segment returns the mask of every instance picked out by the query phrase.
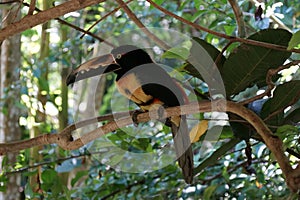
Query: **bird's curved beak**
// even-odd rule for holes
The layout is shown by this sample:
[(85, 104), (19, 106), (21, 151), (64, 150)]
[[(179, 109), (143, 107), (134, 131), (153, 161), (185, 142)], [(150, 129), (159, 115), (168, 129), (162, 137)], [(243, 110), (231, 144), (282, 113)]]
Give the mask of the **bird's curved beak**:
[(110, 72), (120, 69), (120, 65), (116, 62), (114, 56), (111, 54), (107, 54), (92, 59), (82, 64), (72, 71), (68, 76), (66, 82), (67, 85), (70, 85), (80, 80)]

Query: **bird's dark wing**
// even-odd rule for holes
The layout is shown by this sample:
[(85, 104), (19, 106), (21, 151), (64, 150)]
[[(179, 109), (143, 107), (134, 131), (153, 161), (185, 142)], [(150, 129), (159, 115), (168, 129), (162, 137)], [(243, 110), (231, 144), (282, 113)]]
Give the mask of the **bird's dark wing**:
[[(153, 97), (153, 99), (157, 99), (162, 102), (164, 107), (169, 107), (183, 105), (186, 95), (183, 91), (166, 72), (159, 66), (155, 64), (150, 64), (150, 66), (144, 66), (143, 68), (135, 70), (136, 77), (140, 80), (144, 93)], [(187, 125), (186, 116), (174, 116), (167, 120), (167, 125), (171, 127), (174, 140), (175, 149), (178, 160), (179, 166), (181, 167), (185, 181), (188, 183), (192, 183), (193, 177), (193, 154)]]
[(165, 107), (177, 106), (181, 104), (184, 104), (184, 99), (185, 95), (182, 91), (177, 85), (174, 81), (164, 69), (158, 65), (153, 63), (151, 64), (144, 65), (138, 68), (134, 69), (135, 70), (134, 72), (139, 80), (141, 80), (142, 88), (145, 93), (145, 94), (150, 95), (156, 98), (165, 103)]

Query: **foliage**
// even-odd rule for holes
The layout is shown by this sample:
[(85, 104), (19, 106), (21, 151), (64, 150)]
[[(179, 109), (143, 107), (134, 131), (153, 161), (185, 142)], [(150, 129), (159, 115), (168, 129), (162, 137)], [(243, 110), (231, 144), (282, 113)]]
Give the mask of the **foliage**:
[[(151, 122), (134, 127), (130, 126), (107, 135), (75, 151), (58, 150), (57, 145), (49, 145), (40, 149), (41, 160), (32, 166), (29, 165), (31, 159), (30, 150), (21, 151), (16, 163), (10, 164), (3, 161), (3, 171), (0, 178), (1, 184), (0, 189), (5, 191), (5, 183), (10, 174), (22, 172), (22, 187), (27, 199), (37, 198), (50, 199), (172, 199), (276, 199), (292, 197), (285, 183), (278, 165), (253, 127), (233, 115), (229, 115), (229, 122), (222, 125), (222, 133), (213, 150), (206, 151), (201, 147), (215, 143), (215, 141), (205, 141), (205, 134), (193, 145), (196, 176), (192, 185), (185, 184), (177, 164), (164, 165), (164, 158), (157, 165), (158, 170), (144, 173), (132, 173), (121, 171), (118, 167), (121, 162), (127, 159), (128, 169), (151, 164), (143, 160), (134, 161), (123, 151), (137, 153), (158, 152), (161, 147), (168, 144), (172, 137), (169, 129), (158, 122)], [(277, 69), (293, 59), (298, 60), (300, 55), (259, 46), (234, 42), (227, 46), (228, 41), (205, 32), (201, 32), (188, 25), (163, 14), (145, 1), (134, 1), (128, 5), (146, 26), (172, 29), (189, 34), (194, 38), (190, 46), (184, 45), (158, 55), (167, 63), (184, 63), (180, 66), (176, 66), (178, 71), (184, 72), (184, 76), (198, 93), (197, 99), (210, 98), (207, 84), (191, 63), (185, 63), (189, 55), (200, 57), (194, 50), (195, 45), (200, 45), (216, 63), (225, 85), (227, 99), (239, 102), (253, 97), (267, 90), (270, 84), (266, 80), (269, 69)], [(42, 61), (35, 55), (38, 53), (40, 36), (38, 27), (22, 32), (22, 42), (23, 62), (20, 71), (21, 105), (23, 112), (20, 121), (24, 134), (23, 139), (29, 138), (30, 130), (37, 127), (41, 133), (54, 133), (59, 131), (57, 114), (62, 109), (61, 98), (61, 71), (63, 67), (78, 66), (94, 52), (98, 41), (89, 35), (80, 40), (81, 33), (75, 32), (68, 27), (68, 41), (61, 42), (59, 32), (60, 28), (56, 22), (52, 22), (50, 52), (46, 59)], [(299, 66), (292, 66), (277, 73), (272, 78), (275, 88), (269, 98), (262, 97), (246, 105), (260, 116), (275, 134), (279, 136), (296, 164), (300, 154), (299, 144), (300, 122), (300, 99)], [(263, 19), (255, 22), (254, 16), (256, 6), (248, 1), (239, 1), (240, 7), (246, 15), (244, 17), (249, 39), (292, 48), (299, 47), (299, 25), (299, 5), (297, 1), (290, 1), (279, 4), (274, 1), (267, 1)], [(155, 2), (177, 15), (215, 31), (234, 36), (237, 29), (236, 19), (231, 7), (227, 2), (222, 0), (166, 1), (156, 0)], [(121, 9), (96, 25), (91, 31), (104, 38), (117, 35), (136, 28), (136, 26)], [(74, 13), (63, 19), (86, 29), (118, 5), (114, 2), (108, 1)], [(121, 109), (124, 104), (120, 95), (114, 93), (113, 76), (108, 74), (98, 114), (104, 114)], [(45, 94), (47, 102), (45, 108), (46, 122), (39, 124), (34, 119), (35, 114), (42, 111), (38, 100), (37, 85), (41, 86)], [(75, 101), (80, 98), (70, 91), (69, 107), (70, 123), (77, 119), (73, 115)], [(281, 22), (296, 34), (277, 27), (271, 16), (282, 16)], [(34, 192), (34, 186), (28, 181), (31, 176), (39, 176), (39, 190)], [(49, 63), (49, 74), (48, 81), (42, 78), (43, 62)], [(209, 120), (212, 113), (189, 116), (194, 119)], [(212, 123), (208, 126), (210, 132), (219, 126)], [(70, 173), (67, 184), (61, 173)], [(126, 134), (138, 130), (139, 134)], [(111, 95), (117, 96), (111, 103)], [(291, 24), (293, 18), (297, 23)], [(157, 37), (167, 37), (162, 34)], [(137, 107), (130, 105), (133, 110)], [(194, 125), (192, 120), (188, 122)], [(5, 109), (0, 109), (6, 113)]]

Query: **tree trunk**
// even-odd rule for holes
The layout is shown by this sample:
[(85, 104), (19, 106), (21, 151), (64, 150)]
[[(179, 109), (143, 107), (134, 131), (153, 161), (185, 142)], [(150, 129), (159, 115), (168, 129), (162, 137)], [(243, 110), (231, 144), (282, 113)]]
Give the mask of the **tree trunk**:
[[(48, 30), (51, 22), (47, 22), (42, 25), (41, 35), (40, 48), (40, 53), (39, 60), (42, 64), (40, 67), (40, 71), (41, 73), (38, 79), (38, 91), (37, 98), (39, 103), (40, 101), (41, 108), (38, 109), (35, 116), (33, 116), (35, 119), (35, 123), (46, 124), (46, 115), (45, 106), (48, 100), (48, 96), (49, 88), (47, 84), (48, 82), (48, 62), (46, 62), (46, 58), (49, 56), (50, 46), (49, 48), (50, 39)], [(30, 177), (29, 182), (34, 192), (39, 192), (40, 188), (40, 177), (42, 170), (40, 166), (36, 175)], [(31, 157), (34, 158), (30, 161), (32, 165), (41, 161), (43, 159), (39, 153), (42, 147), (37, 147), (31, 148)], [(33, 138), (39, 135), (44, 132), (39, 126), (34, 126), (30, 131), (30, 137)], [(43, 0), (43, 10), (46, 10), (50, 8), (50, 2), (46, 0)]]
[[(21, 111), (17, 105), (19, 104), (20, 100), (20, 94), (19, 73), (21, 62), (21, 52), (20, 48), (21, 42), (21, 38), (20, 34), (17, 34), (3, 41), (1, 47), (1, 62), (0, 69), (1, 73), (0, 84), (0, 104), (2, 104), (0, 107), (0, 142), (6, 142), (13, 141), (21, 139), (21, 130), (19, 124), (19, 118)], [(20, 190), (22, 189), (20, 185), (21, 183), (21, 175), (18, 173), (8, 176), (7, 189), (5, 193), (0, 193), (0, 199), (11, 200), (21, 199), (21, 195)], [(12, 8), (14, 9), (8, 10), (2, 10), (2, 16), (3, 22), (2, 27), (6, 26), (13, 22), (13, 20), (18, 19), (20, 14), (19, 10)], [(7, 155), (8, 163), (16, 163), (17, 153), (11, 153)], [(3, 157), (1, 157), (0, 164), (2, 164)], [(0, 171), (2, 171), (2, 166), (0, 166)]]

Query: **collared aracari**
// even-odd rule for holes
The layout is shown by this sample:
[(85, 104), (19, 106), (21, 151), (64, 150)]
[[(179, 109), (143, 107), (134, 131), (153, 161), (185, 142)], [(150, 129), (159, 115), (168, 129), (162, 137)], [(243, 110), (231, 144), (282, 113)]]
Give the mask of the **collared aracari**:
[[(187, 102), (187, 97), (182, 88), (178, 83), (167, 74), (165, 70), (161, 68), (158, 64), (154, 63), (148, 53), (138, 47), (130, 45), (125, 45), (113, 49), (110, 54), (97, 57), (84, 63), (70, 73), (67, 79), (67, 86), (77, 81), (104, 73), (113, 72), (117, 75), (116, 80), (117, 87), (120, 93), (135, 103), (144, 111), (155, 109), (159, 110), (159, 107), (165, 108), (182, 105)], [(165, 124), (171, 128), (174, 140), (175, 149), (179, 164), (182, 170), (186, 183), (192, 183), (193, 177), (193, 154), (185, 115), (180, 116), (173, 116), (165, 120)]]

